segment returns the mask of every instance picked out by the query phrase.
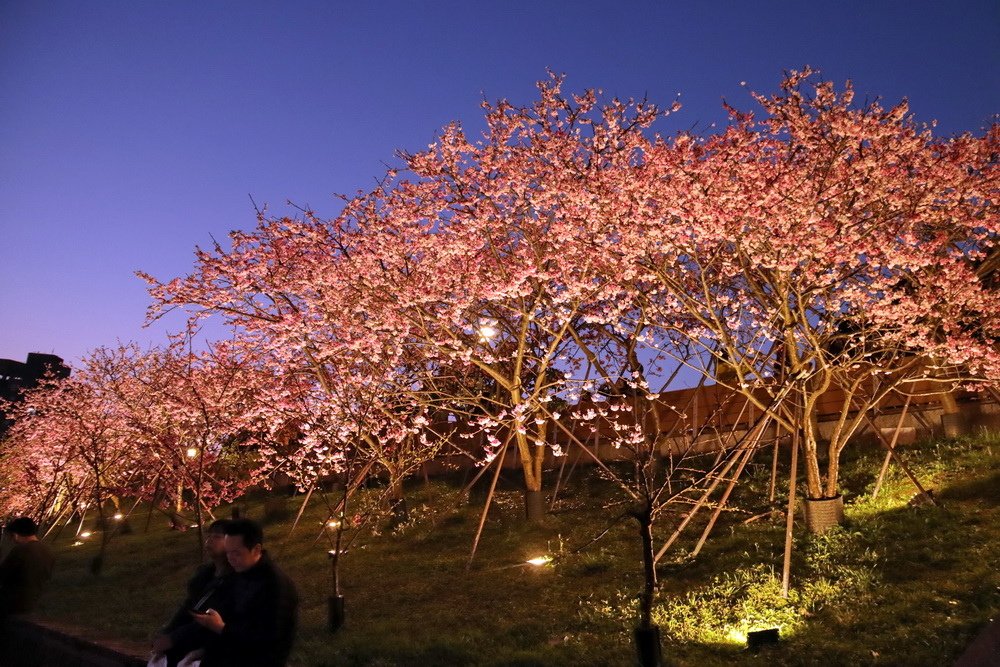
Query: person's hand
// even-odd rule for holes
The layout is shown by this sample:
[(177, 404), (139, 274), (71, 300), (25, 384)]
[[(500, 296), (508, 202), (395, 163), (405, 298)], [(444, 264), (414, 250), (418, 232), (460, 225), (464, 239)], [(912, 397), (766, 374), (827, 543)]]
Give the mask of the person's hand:
[(194, 621), (203, 627), (217, 634), (221, 633), (225, 625), (224, 621), (219, 613), (213, 609), (207, 609), (204, 613), (190, 612)]
[(153, 651), (161, 653), (169, 650), (172, 646), (172, 641), (168, 634), (162, 634), (155, 637), (152, 642), (152, 647)]

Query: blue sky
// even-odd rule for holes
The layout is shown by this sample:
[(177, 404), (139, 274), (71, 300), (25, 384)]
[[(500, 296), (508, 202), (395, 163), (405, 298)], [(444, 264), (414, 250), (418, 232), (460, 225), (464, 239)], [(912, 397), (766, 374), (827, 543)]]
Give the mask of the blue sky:
[(161, 340), (164, 326), (142, 329), (148, 296), (133, 271), (139, 268), (166, 279), (190, 270), (194, 247), (255, 223), (251, 197), (277, 214), (289, 212), (288, 200), (332, 216), (339, 209), (333, 195), (370, 188), (398, 149), (420, 150), (452, 119), (478, 130), (483, 97), (530, 104), (547, 69), (566, 74), (568, 91), (597, 87), (609, 95), (643, 97), (669, 106), (679, 92), (683, 108), (661, 132), (722, 121), (721, 98), (741, 108), (754, 107), (745, 88), (773, 92), (784, 70), (811, 65), (836, 82), (853, 79), (860, 98), (882, 96), (889, 104), (907, 96), (918, 120), (938, 120), (941, 135), (980, 130), (1000, 111), (1000, 2), (991, 1), (745, 2), (418, 2), (191, 1), (91, 2), (9, 0), (0, 4), (0, 358), (22, 359), (31, 351), (56, 353), (74, 363), (91, 348), (134, 339), (144, 345)]

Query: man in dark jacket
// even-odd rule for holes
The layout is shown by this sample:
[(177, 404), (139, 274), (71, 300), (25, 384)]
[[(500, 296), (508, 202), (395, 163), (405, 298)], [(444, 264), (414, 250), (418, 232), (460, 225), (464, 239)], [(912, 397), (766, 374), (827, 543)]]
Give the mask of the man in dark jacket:
[(6, 615), (25, 613), (33, 609), (52, 573), (54, 564), (54, 558), (50, 551), (37, 537), (38, 527), (33, 519), (26, 517), (20, 517), (11, 521), (6, 528), (15, 544), (0, 565), (0, 622)]
[(210, 525), (206, 534), (203, 550), (209, 561), (199, 567), (187, 584), (187, 596), (168, 623), (152, 641), (154, 655), (148, 665), (175, 667), (185, 655), (204, 648), (214, 635), (193, 620), (191, 610), (203, 611), (223, 606), (228, 584), (233, 571), (227, 560), (224, 539), (228, 520), (220, 519)]
[(230, 522), (226, 529), (225, 545), (228, 560), (235, 572), (229, 592), (220, 608), (209, 609), (203, 614), (191, 613), (195, 621), (216, 634), (207, 645), (201, 667), (283, 667), (291, 650), (297, 623), (298, 596), (293, 583), (270, 559), (263, 547), (263, 534), (259, 525), (252, 521), (243, 519)]

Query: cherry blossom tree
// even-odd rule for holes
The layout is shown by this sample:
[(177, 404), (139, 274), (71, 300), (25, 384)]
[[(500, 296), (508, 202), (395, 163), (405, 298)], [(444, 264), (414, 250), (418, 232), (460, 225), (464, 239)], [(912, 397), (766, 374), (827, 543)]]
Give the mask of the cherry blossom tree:
[[(362, 349), (386, 369), (409, 364), (414, 400), (476, 415), (488, 435), (487, 459), (511, 442), (519, 453), (527, 491), (538, 495), (548, 430), (559, 411), (548, 406), (571, 394), (566, 382), (594, 363), (601, 348), (624, 356), (605, 364), (603, 385), (628, 380), (648, 391), (649, 371), (640, 370), (640, 350), (665, 352), (737, 390), (789, 432), (802, 431), (809, 496), (836, 497), (839, 455), (882, 396), (924, 379), (945, 384), (996, 378), (995, 309), (973, 266), (994, 246), (997, 128), (980, 137), (937, 138), (910, 118), (905, 103), (886, 109), (877, 102), (855, 108), (849, 85), (842, 94), (807, 71), (788, 76), (778, 96), (755, 96), (765, 111), (761, 119), (732, 109), (730, 126), (706, 137), (683, 133), (668, 139), (647, 132), (662, 112), (651, 104), (613, 101), (598, 110), (594, 93), (565, 99), (558, 76), (540, 84), (541, 98), (533, 107), (518, 108), (504, 101), (486, 107), (487, 131), (471, 142), (457, 125), (447, 126), (428, 151), (402, 155), (405, 171), (390, 170), (376, 190), (349, 200), (338, 218), (260, 219), (256, 232), (234, 234), (232, 250), (199, 251), (196, 273), (167, 283), (150, 282), (160, 310), (187, 304), (221, 314), (257, 342), (295, 350), (322, 380), (322, 360)], [(833, 386), (845, 390), (821, 468), (816, 403)]]
[(94, 365), (100, 369), (102, 385), (115, 396), (129, 431), (129, 437), (145, 459), (138, 482), (133, 485), (133, 493), (171, 515), (175, 524), (186, 529), (186, 521), (179, 513), (190, 507), (200, 531), (204, 514), (218, 505), (235, 499), (267, 473), (267, 468), (258, 455), (260, 443), (256, 432), (246, 427), (261, 409), (258, 400), (259, 388), (269, 384), (252, 357), (233, 349), (227, 341), (210, 344), (195, 352), (190, 335), (175, 338), (170, 345), (143, 352), (133, 345), (99, 350), (93, 355)]
[(516, 107), (505, 101), (485, 105), (487, 130), (479, 140), (469, 140), (458, 125), (447, 126), (427, 151), (401, 154), (407, 170), (389, 173), (386, 182), (375, 191), (350, 203), (341, 217), (362, 238), (357, 245), (366, 252), (347, 255), (359, 276), (357, 298), (365, 313), (396, 339), (417, 347), (434, 369), (458, 369), (474, 381), (450, 384), (452, 403), (469, 407), (488, 434), (488, 460), (512, 444), (522, 465), (530, 515), (537, 516), (541, 497), (543, 464), (553, 426), (572, 391), (567, 382), (582, 365), (582, 357), (574, 351), (579, 330), (595, 300), (606, 291), (602, 257), (589, 242), (594, 229), (600, 228), (609, 206), (605, 183), (630, 170), (631, 149), (643, 129), (663, 114), (652, 104), (614, 102), (598, 110), (593, 91), (572, 99), (561, 95), (561, 77), (539, 83), (540, 100), (531, 107)]
[(75, 437), (52, 437), (53, 426), (65, 424), (65, 417), (57, 410), (50, 411), (49, 407), (67, 400), (61, 395), (67, 390), (60, 381), (45, 382), (25, 394), (20, 402), (7, 404), (5, 411), (11, 419), (11, 427), (0, 444), (0, 470), (4, 480), (0, 488), (0, 516), (23, 514), (39, 518), (40, 524), (55, 521), (66, 513), (82, 507), (89, 498), (90, 471), (85, 468), (79, 456), (79, 443)]
[[(885, 395), (920, 380), (989, 381), (997, 379), (997, 301), (976, 277), (972, 263), (995, 246), (997, 127), (980, 137), (938, 138), (912, 120), (905, 102), (885, 110), (877, 101), (855, 109), (850, 85), (840, 94), (827, 82), (813, 83), (809, 70), (788, 76), (776, 97), (754, 96), (766, 112), (762, 119), (731, 109), (732, 124), (719, 134), (701, 138), (687, 133), (651, 146), (645, 157), (633, 219), (607, 233), (620, 235), (623, 260), (639, 270), (636, 292), (650, 318), (662, 310), (664, 326), (733, 370), (727, 382), (789, 430), (802, 430), (809, 496), (817, 499), (837, 496), (839, 456), (867, 413)], [(830, 436), (823, 470), (814, 414), (819, 398), (831, 387), (843, 388), (845, 397)], [(775, 407), (764, 403), (789, 386), (791, 398)], [(692, 325), (682, 330), (674, 325), (680, 308)]]
[(116, 532), (115, 524), (107, 514), (108, 502), (115, 502), (133, 486), (141, 457), (127, 437), (128, 430), (114, 396), (97, 380), (101, 376), (89, 357), (72, 377), (49, 381), (28, 392), (13, 410), (14, 423), (5, 439), (2, 454), (6, 466), (14, 466), (17, 471), (13, 486), (4, 493), (8, 507), (27, 509), (37, 516), (54, 520), (69, 511), (80, 513), (81, 518), (89, 508), (96, 510), (100, 531), (100, 550), (91, 563), (94, 575), (101, 571), (107, 545)]
[[(377, 190), (347, 202), (341, 215), (331, 221), (320, 220), (307, 210), (301, 220), (260, 218), (256, 232), (233, 234), (233, 248), (198, 252), (198, 269), (190, 277), (162, 283), (148, 277), (160, 310), (191, 304), (205, 312), (218, 312), (251, 336), (298, 351), (322, 382), (324, 361), (359, 348), (385, 368), (405, 363), (420, 401), (443, 409), (478, 413), (480, 426), (488, 431), (487, 459), (497, 455), (506, 432), (520, 455), (526, 490), (539, 506), (549, 410), (543, 408), (558, 393), (573, 361), (565, 352), (571, 342), (570, 329), (600, 285), (593, 268), (597, 261), (590, 246), (578, 241), (602, 221), (601, 207), (583, 205), (595, 196), (588, 174), (628, 167), (617, 144), (659, 116), (655, 107), (615, 104), (595, 114), (593, 93), (569, 102), (560, 95), (560, 78), (540, 84), (542, 98), (533, 108), (516, 108), (504, 101), (486, 108), (488, 129), (481, 141), (469, 142), (458, 126), (449, 126), (426, 152), (402, 155), (407, 168), (402, 176), (392, 170)], [(457, 375), (475, 381), (443, 381)]]
[(351, 234), (328, 226), (307, 211), (301, 219), (269, 219), (261, 213), (255, 233), (233, 233), (233, 247), (227, 251), (217, 244), (211, 252), (199, 251), (196, 273), (163, 285), (145, 275), (158, 302), (153, 315), (178, 305), (192, 308), (193, 319), (221, 314), (237, 332), (231, 345), (253, 353), (267, 373), (257, 401), (256, 432), (271, 434), (271, 444), (264, 444), (263, 459), (293, 477), (305, 489), (327, 475), (338, 473), (347, 453), (367, 471), (369, 462), (386, 473), (395, 508), (404, 511), (401, 481), (437, 452), (448, 439), (426, 433), (427, 413), (419, 380), (414, 374), (423, 360), (413, 361), (412, 350), (376, 327), (354, 299), (359, 276), (345, 258), (355, 253)]

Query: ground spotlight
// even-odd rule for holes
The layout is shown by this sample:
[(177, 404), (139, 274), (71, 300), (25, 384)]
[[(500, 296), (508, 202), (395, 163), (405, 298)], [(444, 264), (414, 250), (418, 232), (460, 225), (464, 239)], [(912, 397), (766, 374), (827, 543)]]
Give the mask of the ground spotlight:
[(747, 633), (747, 646), (750, 651), (757, 651), (762, 647), (768, 645), (779, 643), (779, 628), (770, 628), (766, 629), (753, 631)]

